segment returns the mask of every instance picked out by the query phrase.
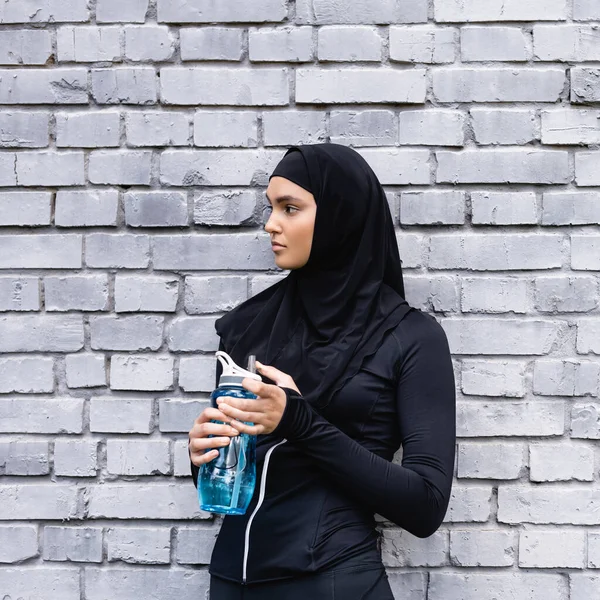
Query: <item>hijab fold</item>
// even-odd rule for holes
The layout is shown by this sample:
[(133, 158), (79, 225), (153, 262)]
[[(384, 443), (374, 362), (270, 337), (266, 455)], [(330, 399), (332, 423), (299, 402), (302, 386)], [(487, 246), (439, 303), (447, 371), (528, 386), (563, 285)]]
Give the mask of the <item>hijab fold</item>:
[(216, 321), (215, 327), (225, 349), (239, 365), (245, 367), (248, 355), (255, 354), (258, 360), (292, 376), (305, 399), (318, 409), (325, 408), (345, 383), (357, 373), (366, 358), (377, 351), (387, 333), (401, 321), (411, 308), (404, 299), (403, 277), (393, 223), (385, 193), (375, 174), (360, 154), (346, 146), (329, 143), (290, 147), (271, 177), (284, 176), (312, 192), (317, 205), (314, 232), (309, 260), (302, 268), (291, 270), (287, 277), (238, 306)]

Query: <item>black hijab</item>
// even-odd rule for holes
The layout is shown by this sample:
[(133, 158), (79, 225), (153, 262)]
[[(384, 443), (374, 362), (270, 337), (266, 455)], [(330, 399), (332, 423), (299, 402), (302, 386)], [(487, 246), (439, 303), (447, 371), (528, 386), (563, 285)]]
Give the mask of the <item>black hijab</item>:
[(292, 376), (305, 399), (317, 408), (325, 407), (340, 388), (358, 372), (364, 360), (379, 348), (385, 335), (398, 324), (410, 309), (404, 298), (403, 278), (393, 223), (385, 193), (373, 170), (357, 152), (346, 146), (329, 143), (291, 147), (272, 174), (288, 178), (314, 194), (317, 207), (312, 245), (308, 262), (301, 268), (292, 270), (287, 277), (238, 306), (216, 321), (215, 327), (225, 349), (240, 366), (245, 367), (248, 355), (255, 354), (260, 362), (271, 365)]

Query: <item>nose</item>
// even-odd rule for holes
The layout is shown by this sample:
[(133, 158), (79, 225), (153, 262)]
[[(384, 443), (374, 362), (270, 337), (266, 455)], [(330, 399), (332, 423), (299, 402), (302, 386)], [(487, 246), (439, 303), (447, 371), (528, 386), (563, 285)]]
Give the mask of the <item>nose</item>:
[(281, 232), (281, 228), (277, 223), (277, 221), (275, 217), (274, 219), (274, 214), (272, 211), (264, 227), (265, 231), (270, 234), (272, 233)]

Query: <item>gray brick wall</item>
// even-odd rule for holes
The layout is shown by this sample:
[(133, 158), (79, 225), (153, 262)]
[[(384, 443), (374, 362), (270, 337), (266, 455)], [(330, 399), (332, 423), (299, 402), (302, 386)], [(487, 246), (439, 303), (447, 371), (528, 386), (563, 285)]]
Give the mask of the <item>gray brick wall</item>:
[(0, 3), (0, 549), (0, 597), (39, 600), (118, 600), (206, 598), (207, 566), (220, 521), (200, 512), (189, 476), (186, 434), (213, 387), (217, 341), (212, 324), (219, 315), (280, 279), (260, 221), (268, 175), (288, 144), (327, 141), (352, 145), (370, 162), (384, 184), (395, 221), (409, 302), (438, 317), (449, 338), (457, 381), (457, 454), (454, 491), (444, 523), (432, 537), (421, 540), (382, 520), (383, 556), (397, 600), (600, 600), (600, 68), (600, 2), (593, 0), (281, 0), (210, 2), (193, 0), (5, 0)]

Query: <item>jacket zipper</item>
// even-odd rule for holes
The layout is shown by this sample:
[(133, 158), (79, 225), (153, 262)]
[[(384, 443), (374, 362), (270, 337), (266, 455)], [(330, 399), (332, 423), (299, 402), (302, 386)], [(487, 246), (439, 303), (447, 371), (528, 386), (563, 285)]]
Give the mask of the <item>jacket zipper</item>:
[(270, 458), (275, 448), (281, 445), (288, 440), (284, 439), (280, 442), (271, 447), (267, 452), (265, 457), (263, 469), (261, 476), (259, 498), (257, 504), (248, 521), (245, 532), (244, 552), (243, 563), (243, 583), (246, 584), (247, 574), (247, 568), (249, 552), (250, 548), (249, 543), (250, 529), (255, 516), (260, 508), (264, 500), (266, 489), (267, 474)]

